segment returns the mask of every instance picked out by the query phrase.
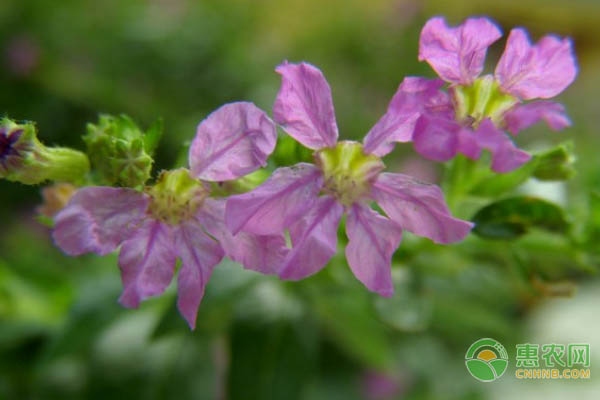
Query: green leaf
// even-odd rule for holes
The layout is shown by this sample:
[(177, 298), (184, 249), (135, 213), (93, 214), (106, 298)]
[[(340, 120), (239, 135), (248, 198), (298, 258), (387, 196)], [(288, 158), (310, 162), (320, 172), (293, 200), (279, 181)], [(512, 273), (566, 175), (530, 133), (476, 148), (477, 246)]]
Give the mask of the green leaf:
[(146, 152), (151, 156), (153, 155), (159, 143), (164, 131), (164, 121), (161, 117), (153, 123), (147, 131), (144, 136), (144, 147)]
[(289, 135), (279, 135), (277, 147), (271, 156), (271, 160), (275, 163), (276, 166), (286, 166), (295, 164), (299, 162), (313, 162), (313, 151), (303, 146)]
[(532, 176), (537, 167), (538, 162), (535, 156), (532, 160), (515, 170), (504, 174), (495, 174), (490, 169), (488, 176), (481, 176), (480, 181), (471, 191), (472, 194), (485, 197), (494, 197), (510, 191), (523, 183)]
[(568, 224), (563, 211), (560, 207), (545, 200), (527, 196), (522, 196), (502, 200), (491, 204), (479, 210), (472, 219), (476, 225), (473, 232), (482, 237), (493, 239), (514, 239), (528, 232), (530, 228), (536, 227), (553, 232), (562, 233), (567, 232)]
[(446, 172), (445, 183), (445, 190), (450, 205), (454, 204), (458, 198), (468, 194), (477, 196), (493, 198), (513, 190), (530, 178), (534, 178), (545, 181), (555, 181), (568, 180), (576, 174), (573, 165), (575, 159), (572, 142), (564, 142), (549, 150), (534, 155), (530, 161), (517, 169), (508, 173), (500, 174), (496, 173), (489, 168), (491, 162), (489, 153), (485, 151), (480, 159), (475, 161), (459, 155), (450, 163)]

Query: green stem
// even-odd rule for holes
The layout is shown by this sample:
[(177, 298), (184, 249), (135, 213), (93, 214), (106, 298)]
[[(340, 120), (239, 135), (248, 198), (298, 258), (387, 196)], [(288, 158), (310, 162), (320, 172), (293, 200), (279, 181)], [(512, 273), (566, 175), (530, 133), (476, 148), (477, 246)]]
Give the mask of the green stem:
[(457, 155), (454, 159), (447, 164), (442, 185), (446, 196), (446, 201), (451, 211), (455, 212), (457, 207), (473, 185), (472, 179), (476, 163), (461, 155)]

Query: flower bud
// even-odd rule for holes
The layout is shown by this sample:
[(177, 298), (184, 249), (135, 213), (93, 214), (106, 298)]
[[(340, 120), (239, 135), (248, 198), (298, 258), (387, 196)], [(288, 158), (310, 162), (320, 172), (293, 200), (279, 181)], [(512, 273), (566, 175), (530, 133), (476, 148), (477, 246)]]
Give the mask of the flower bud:
[(81, 183), (89, 171), (89, 160), (84, 153), (69, 148), (53, 147), (47, 147), (40, 142), (37, 137), (35, 125), (31, 122), (23, 124), (18, 124), (7, 118), (0, 120), (0, 178), (32, 185), (42, 183), (46, 181), (53, 181)]
[(547, 181), (559, 181), (571, 179), (575, 176), (576, 171), (573, 165), (575, 161), (575, 157), (572, 142), (567, 142), (561, 144), (556, 147), (535, 156), (536, 165), (532, 175), (537, 179)]
[(68, 183), (58, 183), (45, 187), (41, 191), (43, 202), (37, 209), (37, 211), (40, 215), (48, 218), (52, 218), (65, 207), (77, 189), (75, 186)]
[(128, 117), (124, 115), (116, 117), (108, 115), (101, 115), (97, 124), (88, 124), (87, 133), (83, 138), (86, 143), (93, 168), (102, 184), (113, 186), (137, 187), (142, 185), (150, 178), (153, 160), (150, 154), (152, 151), (150, 142), (156, 142), (156, 136), (161, 134), (152, 130), (144, 134), (137, 125)]

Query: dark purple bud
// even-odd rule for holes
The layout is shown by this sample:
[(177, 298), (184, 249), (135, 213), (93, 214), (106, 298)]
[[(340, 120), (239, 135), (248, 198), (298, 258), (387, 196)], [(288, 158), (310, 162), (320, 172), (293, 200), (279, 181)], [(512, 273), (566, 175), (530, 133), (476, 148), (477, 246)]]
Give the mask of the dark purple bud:
[(17, 144), (16, 144), (23, 133), (23, 130), (21, 129), (10, 130), (5, 127), (0, 127), (0, 163), (3, 168), (7, 168), (6, 164), (9, 163), (11, 156), (18, 156), (19, 152)]
[(30, 122), (19, 124), (5, 117), (0, 122), (0, 179), (19, 182), (26, 184), (38, 184), (46, 181), (75, 182), (83, 180), (89, 169), (89, 161), (85, 154), (69, 148), (53, 147), (48, 147), (39, 141), (34, 123)]

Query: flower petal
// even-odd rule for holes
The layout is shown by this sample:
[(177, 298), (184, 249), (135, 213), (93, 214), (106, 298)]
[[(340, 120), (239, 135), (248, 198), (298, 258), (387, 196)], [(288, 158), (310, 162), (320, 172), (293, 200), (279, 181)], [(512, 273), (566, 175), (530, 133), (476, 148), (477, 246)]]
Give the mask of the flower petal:
[(472, 130), (468, 128), (462, 127), (458, 132), (458, 152), (466, 156), (471, 159), (476, 160), (481, 156), (481, 148), (478, 142), (475, 134)]
[(216, 238), (224, 249), (226, 255), (234, 261), (241, 263), (245, 268), (266, 274), (275, 274), (279, 269), (288, 251), (286, 244), (284, 235), (282, 233), (270, 235), (258, 235), (246, 232), (239, 232), (234, 236), (226, 227), (224, 221), (226, 200), (208, 198), (204, 202), (197, 216), (208, 233)]
[(224, 105), (212, 113), (199, 124), (196, 135), (190, 148), (189, 159), (192, 175), (200, 179), (211, 181), (223, 181), (239, 178), (265, 165), (268, 157), (274, 150), (277, 137), (276, 127), (265, 112), (248, 102), (237, 102)]
[(349, 241), (345, 251), (349, 266), (358, 280), (362, 282), (369, 290), (376, 292), (383, 296), (392, 297), (394, 290), (391, 275), (391, 257), (399, 245), (402, 237), (402, 229), (397, 223), (379, 214), (367, 206), (354, 204), (348, 213), (346, 225), (346, 231)]
[(224, 253), (219, 243), (204, 232), (198, 221), (190, 220), (181, 224), (177, 229), (175, 235), (176, 245), (181, 262), (181, 267), (178, 273), (177, 283), (178, 287), (178, 297), (177, 304), (180, 311), (188, 323), (191, 329), (195, 328), (197, 313), (207, 283), (215, 266), (222, 260)]
[(440, 17), (436, 17), (429, 20), (425, 25), (421, 33), (419, 47), (419, 60), (428, 62), (441, 78), (449, 82), (464, 85), (470, 85), (473, 81), (483, 70), (486, 52), (488, 47), (501, 37), (501, 30), (487, 18), (469, 18), (461, 25), (457, 27), (448, 27), (444, 19)]
[(500, 59), (495, 72), (496, 77), (504, 90), (522, 99), (549, 98), (556, 96), (572, 83), (577, 73), (577, 68), (571, 42), (568, 38), (562, 39), (552, 36), (545, 36), (536, 44), (532, 46), (525, 30), (518, 28), (511, 31), (503, 54)]
[(314, 150), (322, 148), (335, 146), (338, 136), (338, 131), (332, 99), (330, 87), (321, 71), (313, 65), (306, 63), (292, 64), (285, 62), (276, 68), (276, 72), (282, 75), (282, 84), (273, 107), (274, 120), (283, 127), (287, 133), (305, 146)]
[(502, 173), (509, 172), (519, 167), (531, 159), (531, 155), (517, 148), (507, 134), (497, 129), (489, 119), (485, 119), (480, 125), (475, 134), (476, 139), (481, 147), (489, 150), (492, 154), (492, 168), (495, 172)]
[(55, 227), (53, 233), (53, 238), (57, 246), (71, 256), (92, 252), (102, 255), (109, 253), (115, 250), (121, 242), (129, 237), (145, 217), (145, 212), (149, 201), (146, 195), (132, 189), (105, 187), (85, 187), (77, 191), (73, 196), (66, 207), (55, 216)]
[(290, 235), (293, 247), (287, 256), (279, 275), (283, 279), (298, 280), (309, 276), (321, 270), (335, 254), (337, 250), (337, 230), (344, 207), (331, 196), (324, 196), (319, 198), (312, 209), (301, 219), (290, 228)]
[(138, 307), (140, 302), (149, 297), (161, 294), (169, 284), (173, 276), (177, 254), (174, 245), (171, 227), (156, 220), (149, 219), (140, 227), (136, 230), (130, 238), (124, 241), (120, 251), (118, 263), (121, 270), (121, 274), (124, 290), (119, 300), (122, 305), (132, 308)]
[(394, 146), (394, 142), (408, 142), (412, 139), (415, 123), (422, 112), (451, 113), (452, 107), (449, 96), (444, 92), (440, 90), (444, 83), (441, 79), (429, 79), (414, 77), (408, 77), (403, 80), (391, 101), (385, 114), (366, 135), (364, 141), (364, 151), (381, 157), (392, 151)]
[(236, 234), (241, 230), (257, 234), (278, 234), (282, 232), (306, 212), (315, 202), (323, 184), (322, 172), (314, 165), (306, 163), (300, 163), (294, 166), (276, 169), (269, 179), (252, 191), (244, 194), (232, 196), (228, 198), (226, 209), (226, 223), (231, 232)]
[(417, 235), (426, 237), (437, 243), (450, 243), (462, 240), (470, 231), (473, 226), (470, 222), (453, 218), (445, 202), (441, 189), (437, 185), (422, 183), (407, 175), (391, 173), (381, 173), (373, 184), (372, 193), (374, 199), (389, 217), (396, 222), (404, 229)]
[(535, 101), (530, 103), (517, 106), (507, 112), (504, 116), (504, 121), (508, 130), (515, 135), (519, 132), (535, 124), (540, 120), (544, 120), (551, 129), (557, 131), (562, 129), (571, 125), (571, 121), (565, 112), (564, 105), (549, 101)]
[(421, 116), (416, 123), (413, 137), (414, 147), (417, 152), (426, 158), (436, 161), (441, 162), (449, 160), (455, 156), (459, 150), (460, 140), (460, 134), (461, 127), (454, 121), (444, 118), (438, 118), (425, 116)]

